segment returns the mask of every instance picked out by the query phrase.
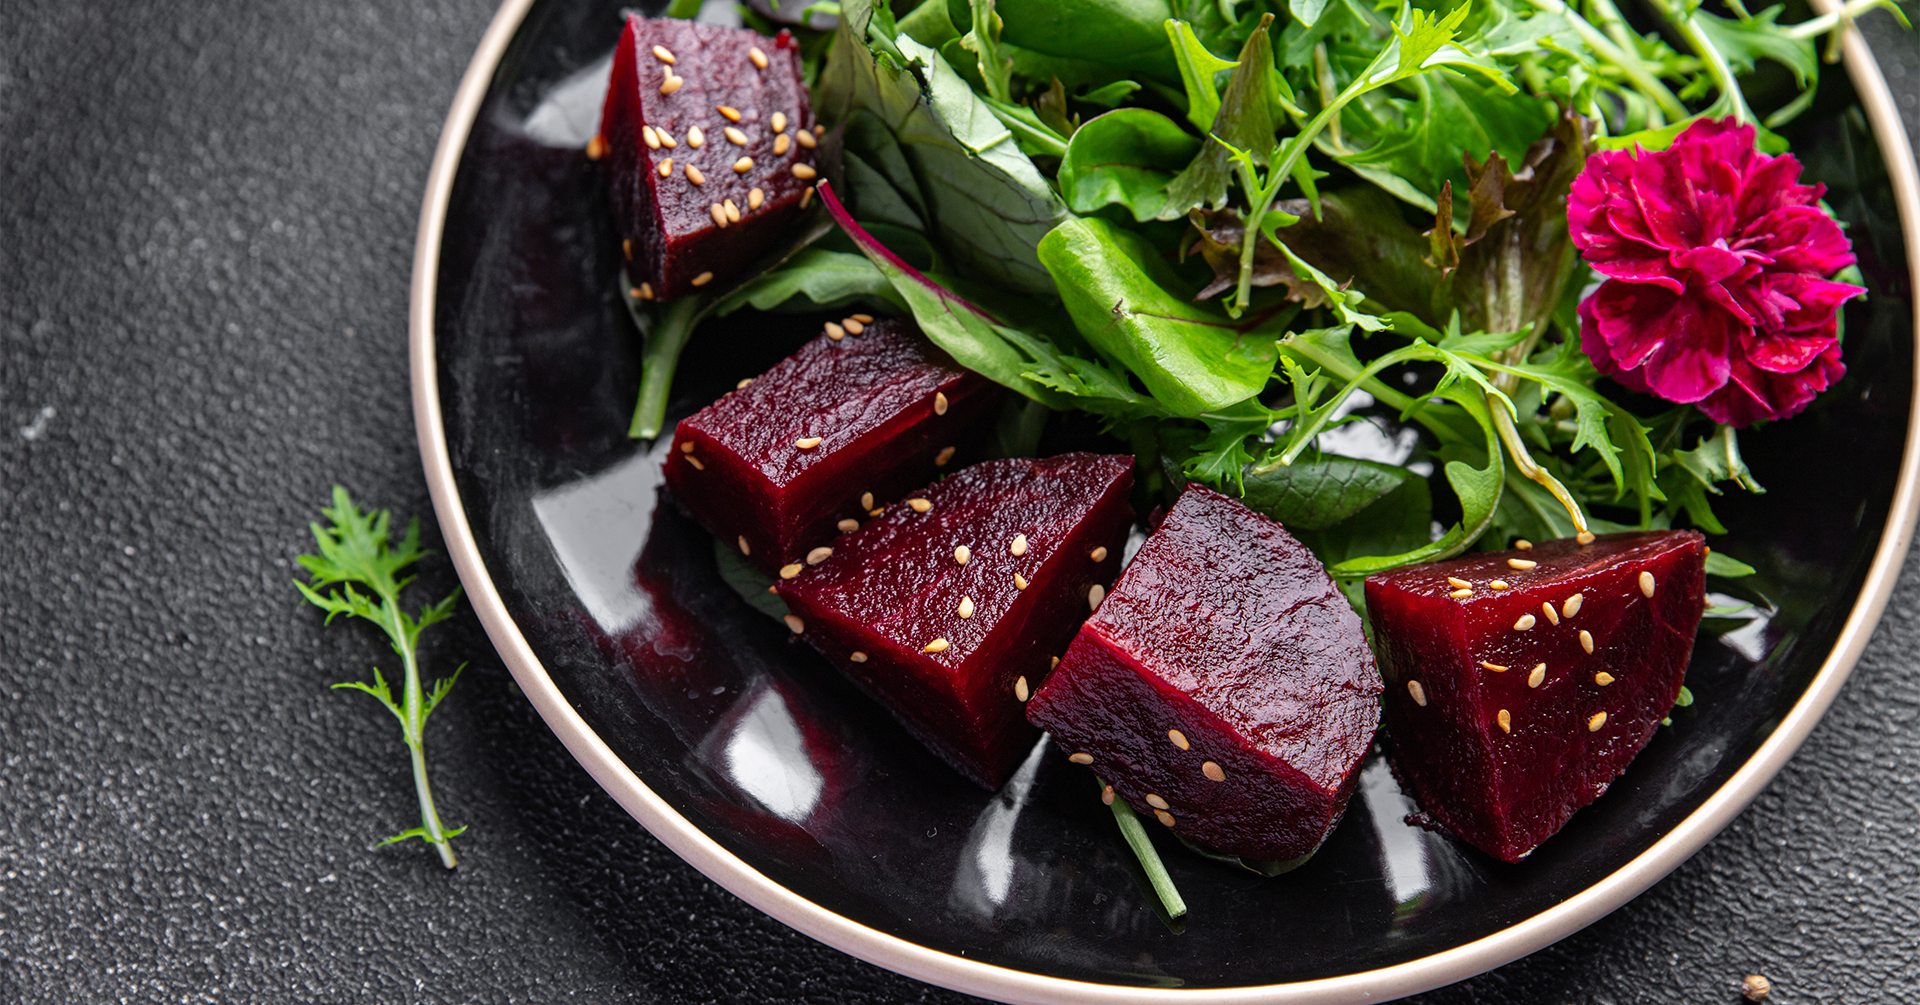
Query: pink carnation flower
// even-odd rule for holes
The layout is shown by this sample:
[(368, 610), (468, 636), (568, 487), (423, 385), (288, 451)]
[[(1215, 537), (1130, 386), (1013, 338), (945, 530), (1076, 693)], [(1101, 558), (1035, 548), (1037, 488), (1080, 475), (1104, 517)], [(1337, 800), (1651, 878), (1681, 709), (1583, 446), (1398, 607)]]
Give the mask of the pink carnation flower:
[(1582, 346), (1599, 370), (1632, 389), (1697, 407), (1714, 421), (1739, 426), (1793, 416), (1844, 373), (1838, 338), (1838, 307), (1864, 289), (1827, 278), (1855, 261), (1846, 236), (1818, 205), (1824, 186), (1798, 184), (1801, 166), (1791, 155), (1769, 156), (1755, 151), (1753, 128), (1728, 121), (1696, 121), (1664, 152), (1605, 152), (1594, 155), (1572, 186), (1568, 211), (1572, 240), (1605, 282), (1579, 305)]

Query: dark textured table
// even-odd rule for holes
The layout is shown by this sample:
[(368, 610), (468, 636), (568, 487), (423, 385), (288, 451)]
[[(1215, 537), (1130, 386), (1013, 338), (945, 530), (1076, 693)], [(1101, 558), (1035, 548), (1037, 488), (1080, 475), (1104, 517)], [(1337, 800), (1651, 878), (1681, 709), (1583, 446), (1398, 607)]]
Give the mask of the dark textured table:
[[(415, 814), (394, 722), (367, 698), (325, 690), (392, 656), (365, 626), (327, 629), (291, 588), (292, 559), (333, 482), (405, 514), (430, 510), (414, 445), (405, 346), (410, 251), (427, 164), (456, 83), (493, 10), (490, 0), (377, 0), (332, 4), (215, 0), (188, 6), (3, 1), (0, 5), (0, 778), (0, 1002), (958, 1002), (958, 996), (856, 962), (760, 916), (674, 858), (596, 789), (519, 696), (470, 615), (434, 632), (430, 664), (475, 663), (429, 732), (436, 785), (449, 821), (474, 825), (452, 875), (421, 844), (369, 850)], [(1420, 1000), (1431, 1002), (1731, 1002), (1745, 973), (1767, 973), (1781, 1001), (1905, 999), (1920, 970), (1920, 659), (1920, 559), (1912, 559), (1887, 616), (1833, 711), (1755, 805), (1672, 877), (1604, 921), (1532, 957)], [(1871, 27), (1912, 134), (1920, 108), (1920, 43), (1876, 15)], [(453, 574), (436, 558), (422, 582), (444, 592)]]

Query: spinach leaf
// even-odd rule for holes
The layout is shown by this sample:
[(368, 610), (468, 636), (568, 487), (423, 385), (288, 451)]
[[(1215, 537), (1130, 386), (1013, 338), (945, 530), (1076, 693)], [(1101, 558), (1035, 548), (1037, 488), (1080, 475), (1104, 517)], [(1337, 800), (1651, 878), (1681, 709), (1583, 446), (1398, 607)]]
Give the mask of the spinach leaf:
[[(1007, 44), (1040, 53), (1105, 64), (1169, 84), (1177, 84), (1180, 76), (1161, 25), (1176, 14), (1168, 0), (997, 0), (997, 10), (1004, 23), (1000, 37)], [(971, 24), (969, 0), (948, 0), (948, 15), (955, 25)]]
[(1176, 171), (1190, 161), (1201, 144), (1162, 114), (1145, 108), (1125, 108), (1103, 114), (1083, 124), (1068, 141), (1058, 174), (1061, 192), (1069, 208), (1076, 213), (1090, 213), (1112, 204), (1125, 205), (1137, 221), (1154, 220), (1167, 201), (1167, 189)]
[(1328, 566), (1371, 558), (1399, 555), (1421, 548), (1432, 541), (1432, 494), (1426, 478), (1410, 476), (1390, 491), (1340, 523), (1324, 531), (1289, 528)]
[(797, 253), (781, 267), (761, 275), (723, 296), (709, 311), (719, 317), (746, 306), (758, 310), (811, 310), (837, 307), (860, 301), (889, 303), (904, 312), (907, 306), (886, 276), (863, 255), (812, 248)]
[(1325, 530), (1348, 519), (1416, 477), (1404, 467), (1338, 456), (1327, 456), (1251, 474), (1245, 480), (1244, 504), (1294, 530)]

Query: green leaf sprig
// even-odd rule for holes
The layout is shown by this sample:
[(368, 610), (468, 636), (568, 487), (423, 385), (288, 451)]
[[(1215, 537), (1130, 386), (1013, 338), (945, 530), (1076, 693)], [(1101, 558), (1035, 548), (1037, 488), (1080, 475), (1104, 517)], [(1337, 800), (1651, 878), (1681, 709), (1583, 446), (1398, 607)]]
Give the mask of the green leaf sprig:
[(389, 511), (361, 512), (342, 486), (333, 487), (333, 507), (321, 509), (331, 525), (309, 524), (319, 553), (298, 555), (297, 561), (309, 574), (309, 581), (294, 584), (308, 601), (327, 612), (327, 624), (341, 614), (378, 624), (402, 662), (401, 695), (397, 702), (381, 669), (374, 667), (374, 680), (334, 684), (333, 688), (358, 690), (373, 696), (398, 719), (411, 760), (421, 824), (384, 839), (381, 846), (417, 837), (433, 846), (448, 870), (458, 865), (450, 840), (466, 831), (466, 826), (450, 830), (442, 824), (429, 784), (423, 745), (424, 729), (428, 718), (456, 683), (466, 664), (424, 689), (419, 669), (418, 644), (422, 629), (449, 618), (461, 593), (460, 588), (411, 617), (401, 608), (400, 594), (415, 578), (404, 571), (428, 553), (420, 548), (420, 522), (415, 518), (396, 547), (389, 542)]

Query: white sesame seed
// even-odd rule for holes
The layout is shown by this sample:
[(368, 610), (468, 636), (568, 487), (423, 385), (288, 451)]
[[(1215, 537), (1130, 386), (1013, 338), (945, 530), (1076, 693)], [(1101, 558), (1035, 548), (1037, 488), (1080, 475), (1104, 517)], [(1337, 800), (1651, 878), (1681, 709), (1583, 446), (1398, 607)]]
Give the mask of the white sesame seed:
[(786, 134), (782, 133), (777, 135), (774, 140), (772, 149), (775, 156), (782, 156), (786, 154), (791, 144), (790, 138)]
[(1092, 764), (1094, 759), (1092, 755), (1084, 752), (1077, 752), (1069, 756), (1069, 760), (1073, 763), (1084, 765)]
[(676, 63), (676, 59), (671, 51), (660, 45), (654, 45), (652, 48), (652, 53), (659, 61), (670, 65)]
[(1225, 780), (1224, 770), (1215, 762), (1210, 759), (1202, 763), (1202, 774), (1213, 782), (1221, 782)]
[(782, 579), (791, 579), (798, 575), (803, 569), (803, 565), (799, 563), (793, 563), (784, 566), (779, 570), (779, 574)]
[(1154, 812), (1156, 818), (1160, 823), (1169, 828), (1173, 828), (1176, 824), (1176, 818), (1165, 810), (1156, 809)]
[(659, 93), (663, 96), (670, 96), (679, 90), (683, 86), (684, 78), (672, 75), (669, 70), (667, 76), (659, 89)]
[(589, 140), (585, 152), (589, 160), (598, 161), (604, 157), (608, 148), (606, 140), (601, 135), (596, 135)]
[(748, 539), (741, 535), (737, 540), (738, 547), (742, 555), (751, 555), (751, 547)]
[(796, 140), (801, 147), (809, 149), (815, 148), (817, 144), (817, 132), (811, 133), (805, 130), (801, 130), (796, 132), (795, 136)]
[(1016, 679), (1014, 686), (1014, 693), (1018, 701), (1024, 702), (1028, 700), (1030, 696), (1030, 691), (1028, 682), (1026, 676), (1021, 676)]
[(935, 415), (942, 416), (948, 411), (949, 403), (943, 392), (936, 392), (934, 399), (933, 410)]
[(685, 166), (685, 175), (688, 180), (696, 185), (704, 185), (706, 179), (704, 175), (697, 166), (690, 163)]
[(809, 186), (803, 193), (799, 205), (802, 210), (806, 209), (809, 205), (815, 191), (815, 186)]
[(687, 136), (687, 140), (690, 146), (697, 149), (703, 146), (705, 141), (705, 134), (697, 125), (690, 127)]
[(967, 563), (971, 556), (970, 548), (964, 544), (956, 547), (953, 553), (953, 557), (957, 563), (963, 565)]
[(831, 322), (827, 322), (824, 327), (825, 334), (833, 341), (838, 341), (844, 338), (846, 334), (845, 329), (837, 323)]
[(822, 441), (822, 437), (805, 437), (796, 440), (794, 445), (799, 449), (804, 450), (810, 450), (819, 446)]
[(1471, 597), (1473, 593), (1472, 588), (1466, 588), (1462, 589), (1457, 589), (1448, 593), (1451, 598), (1461, 599)]
[(639, 298), (643, 300), (652, 300), (654, 297), (654, 292), (650, 282), (642, 282), (636, 292), (639, 294)]
[(1509, 558), (1506, 563), (1515, 570), (1523, 571), (1530, 570), (1536, 567), (1538, 563), (1532, 560), (1515, 558)]
[(1017, 590), (1024, 591), (1029, 584), (1027, 580), (1020, 573), (1015, 573), (1013, 578)]
[(764, 52), (757, 47), (751, 47), (748, 54), (748, 57), (755, 67), (763, 70), (767, 68), (769, 64), (768, 58)]
[(1607, 720), (1608, 716), (1605, 711), (1601, 711), (1588, 720), (1587, 727), (1590, 732), (1595, 732), (1604, 726)]
[(1539, 663), (1531, 672), (1527, 681), (1529, 688), (1538, 688), (1544, 680), (1546, 672), (1546, 663)]
[(626, 260), (632, 261), (632, 240), (629, 238), (622, 241), (623, 254)]
[(718, 227), (723, 229), (728, 225), (728, 221), (726, 213), (724, 209), (719, 203), (710, 205), (710, 215)]
[(1594, 653), (1594, 642), (1593, 638), (1589, 632), (1582, 629), (1579, 633), (1579, 641), (1584, 651), (1588, 654)]
[(1545, 616), (1551, 624), (1556, 625), (1560, 622), (1560, 617), (1552, 603), (1543, 601), (1541, 606), (1543, 616)]
[(673, 163), (672, 158), (666, 158), (658, 164), (657, 171), (660, 177), (670, 177), (672, 173)]
[(750, 190), (748, 194), (748, 204), (749, 210), (756, 210), (760, 208), (764, 202), (764, 191), (757, 187)]
[(1024, 556), (1028, 548), (1028, 540), (1024, 534), (1017, 534), (1009, 546), (1009, 553), (1016, 557)]
[(857, 663), (863, 663), (867, 661), (868, 657), (866, 653), (862, 651), (854, 651), (849, 656), (849, 661)]
[(1427, 699), (1424, 689), (1418, 680), (1409, 680), (1407, 683), (1407, 690), (1412, 698), (1418, 706), (1423, 707), (1427, 706)]
[(1583, 594), (1577, 593), (1566, 599), (1561, 608), (1561, 612), (1564, 617), (1571, 618), (1577, 615), (1583, 605)]
[(696, 447), (695, 443), (690, 440), (680, 442), (679, 449), (685, 453), (691, 453), (695, 451)]
[(741, 113), (736, 109), (729, 106), (722, 105), (715, 107), (717, 111), (729, 120), (738, 123), (741, 119)]
[(777, 133), (785, 132), (788, 122), (787, 116), (781, 111), (775, 111), (770, 118), (770, 123), (773, 130)]
[(739, 146), (744, 146), (748, 143), (748, 139), (744, 132), (733, 126), (728, 126), (722, 131), (729, 142)]
[(1145, 797), (1145, 801), (1152, 807), (1159, 810), (1163, 810), (1170, 809), (1170, 804), (1162, 797), (1157, 794), (1150, 793)]
[(789, 614), (783, 616), (784, 621), (793, 633), (798, 634), (803, 633), (805, 626), (803, 620), (795, 615)]
[(1088, 590), (1088, 602), (1091, 610), (1097, 610), (1104, 598), (1105, 594), (1105, 588), (1099, 584), (1095, 584)]
[(685, 456), (686, 462), (691, 465), (697, 470), (704, 471), (704, 464), (696, 457), (690, 454)]
[(1094, 548), (1089, 554), (1089, 558), (1096, 563), (1104, 561), (1108, 555), (1108, 549), (1103, 546)]
[(1497, 712), (1496, 721), (1504, 733), (1511, 733), (1511, 718), (1507, 709), (1501, 709)]
[(1455, 589), (1472, 589), (1471, 582), (1455, 577), (1447, 577), (1447, 583)]
[(658, 134), (652, 126), (643, 126), (642, 135), (643, 140), (650, 149), (659, 149), (661, 145)]
[(1517, 619), (1513, 626), (1515, 631), (1527, 631), (1536, 625), (1536, 619), (1532, 614), (1526, 614)]
[(1101, 798), (1103, 803), (1108, 806), (1112, 806), (1116, 798), (1115, 790), (1111, 784), (1108, 784), (1103, 787)]
[(1190, 750), (1190, 743), (1184, 734), (1179, 729), (1169, 729), (1167, 734), (1170, 742), (1179, 749), (1184, 750)]
[(833, 550), (829, 547), (823, 546), (812, 549), (806, 556), (806, 565), (813, 566), (820, 564), (832, 556)]
[(957, 607), (957, 613), (960, 618), (965, 619), (970, 619), (975, 611), (975, 605), (969, 597), (963, 597)]
[(1581, 531), (1576, 536), (1576, 541), (1581, 545), (1591, 544), (1595, 539), (1595, 535), (1587, 531)]
[(942, 467), (949, 463), (956, 451), (956, 447), (949, 446), (942, 449), (935, 457), (934, 461), (937, 467)]
[(672, 149), (676, 148), (678, 144), (671, 132), (663, 129), (656, 129), (656, 135), (661, 145), (668, 149)]
[(1506, 672), (1509, 668), (1507, 666), (1495, 664), (1488, 661), (1479, 661), (1479, 666), (1493, 672), (1502, 673)]
[(932, 504), (929, 500), (922, 498), (915, 498), (907, 501), (907, 504), (914, 512), (923, 514), (927, 512), (932, 508)]
[(722, 204), (724, 210), (730, 223), (737, 223), (741, 218), (741, 213), (734, 201), (730, 198), (723, 201)]
[(864, 324), (860, 321), (852, 317), (848, 317), (840, 322), (849, 334), (857, 335), (864, 331)]
[(1050, 669), (1057, 667), (1061, 661), (1059, 657), (1051, 657)]
[(870, 324), (875, 320), (872, 316), (864, 314), (854, 314), (850, 316), (855, 320), (865, 324)]
[(810, 165), (803, 163), (794, 163), (791, 168), (791, 172), (794, 177), (801, 180), (812, 180), (817, 177), (817, 171)]
[(923, 648), (923, 652), (930, 653), (937, 653), (945, 651), (949, 648), (949, 644), (947, 640), (943, 638), (936, 638)]
[(1607, 686), (1614, 682), (1616, 678), (1609, 673), (1602, 671), (1595, 674), (1594, 683), (1599, 686)]
[(864, 492), (860, 498), (860, 505), (863, 510), (870, 510), (873, 508), (874, 498), (872, 492)]
[(859, 521), (851, 518), (839, 520), (836, 528), (842, 533), (850, 533), (859, 529)]
[(1490, 588), (1496, 591), (1503, 591), (1509, 589), (1509, 584), (1505, 581), (1501, 579), (1496, 579), (1489, 582)]
[(1650, 571), (1642, 571), (1638, 578), (1639, 589), (1643, 596), (1650, 599), (1654, 596), (1656, 588), (1655, 578)]
[(1533, 548), (1533, 543), (1525, 539), (1517, 539), (1514, 543), (1514, 548), (1517, 550), (1527, 551)]

